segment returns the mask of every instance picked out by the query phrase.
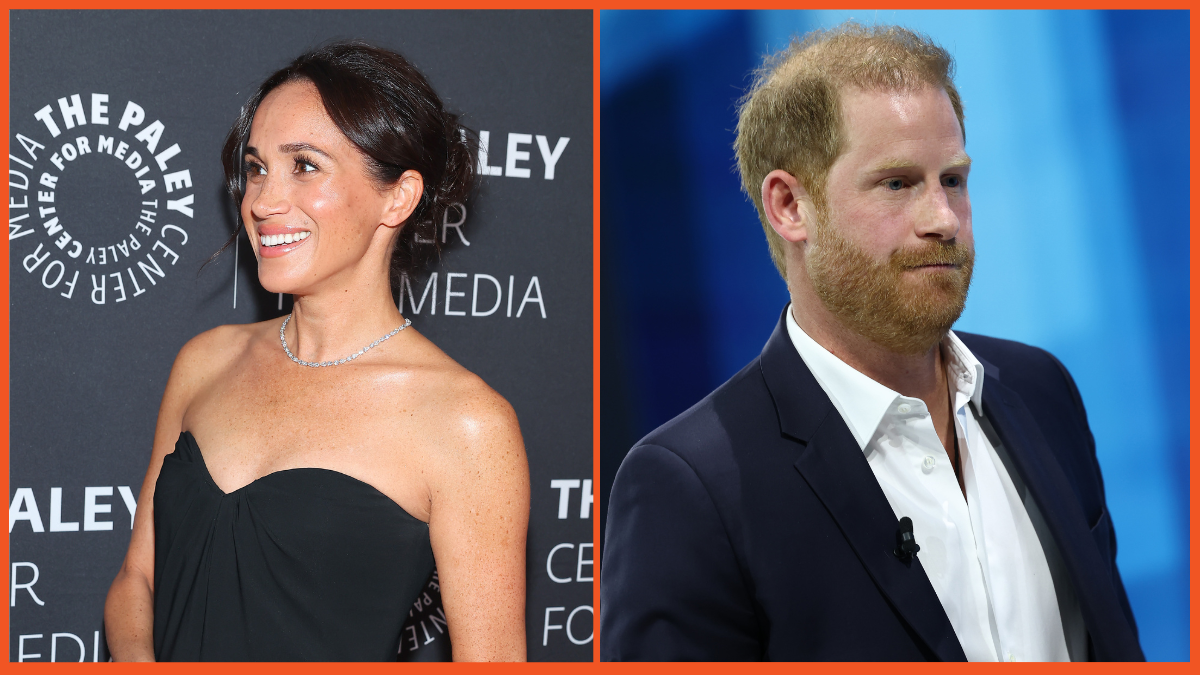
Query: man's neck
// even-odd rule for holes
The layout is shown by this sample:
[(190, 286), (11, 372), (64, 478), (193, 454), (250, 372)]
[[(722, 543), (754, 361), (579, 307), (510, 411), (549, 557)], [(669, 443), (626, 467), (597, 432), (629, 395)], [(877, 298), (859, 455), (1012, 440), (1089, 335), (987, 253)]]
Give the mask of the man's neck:
[(847, 328), (822, 306), (816, 307), (805, 307), (793, 301), (791, 309), (793, 318), (804, 332), (822, 347), (856, 370), (902, 395), (924, 400), (931, 411), (935, 409), (934, 402), (945, 402), (947, 396), (946, 379), (940, 347), (936, 344), (918, 354), (897, 353)]
[(851, 367), (901, 395), (922, 400), (929, 412), (935, 431), (955, 469), (961, 489), (965, 490), (955, 447), (955, 433), (949, 387), (943, 353), (939, 342), (920, 354), (898, 353), (880, 345), (847, 328), (819, 302), (805, 304), (797, 303), (795, 292), (790, 310), (795, 321), (804, 332), (818, 344)]

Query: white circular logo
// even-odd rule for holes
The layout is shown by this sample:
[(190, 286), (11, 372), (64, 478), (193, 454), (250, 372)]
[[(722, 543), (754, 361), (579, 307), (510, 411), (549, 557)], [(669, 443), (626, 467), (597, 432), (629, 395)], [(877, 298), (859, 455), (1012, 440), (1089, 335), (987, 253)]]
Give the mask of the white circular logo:
[(95, 305), (111, 305), (140, 297), (157, 287), (172, 271), (189, 239), (186, 227), (193, 218), (194, 195), (190, 170), (184, 166), (180, 144), (170, 142), (167, 126), (159, 119), (150, 120), (144, 108), (130, 99), (114, 124), (110, 116), (108, 93), (90, 93), (87, 108), (82, 95), (73, 93), (39, 109), (32, 117), (42, 125), (33, 133), (16, 133), (10, 148), (10, 181), (9, 228), (10, 254), (23, 270), (67, 302), (85, 298)]

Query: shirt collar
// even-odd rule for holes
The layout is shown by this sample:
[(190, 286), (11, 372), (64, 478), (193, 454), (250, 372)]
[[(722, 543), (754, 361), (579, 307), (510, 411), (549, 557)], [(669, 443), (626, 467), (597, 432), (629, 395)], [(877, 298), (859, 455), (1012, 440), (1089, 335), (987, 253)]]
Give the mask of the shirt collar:
[[(885, 417), (903, 396), (853, 368), (824, 348), (804, 332), (795, 321), (789, 304), (786, 314), (786, 327), (790, 340), (849, 428), (861, 450), (865, 451), (869, 442)], [(949, 331), (942, 344), (946, 347), (948, 376), (955, 391), (956, 410), (969, 399), (980, 410), (982, 399), (983, 366), (953, 332)]]
[(949, 331), (942, 344), (946, 347), (950, 357), (947, 361), (948, 373), (954, 380), (956, 388), (959, 394), (967, 396), (978, 411), (982, 411), (982, 390), (985, 373), (984, 367), (953, 331)]

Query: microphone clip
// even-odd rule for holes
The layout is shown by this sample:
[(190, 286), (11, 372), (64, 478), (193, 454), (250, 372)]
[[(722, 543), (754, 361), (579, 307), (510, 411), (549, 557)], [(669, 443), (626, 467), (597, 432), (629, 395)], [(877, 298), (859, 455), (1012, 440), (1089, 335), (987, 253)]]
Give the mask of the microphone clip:
[(896, 535), (897, 546), (893, 553), (900, 561), (906, 564), (911, 564), (912, 558), (920, 551), (920, 547), (916, 542), (913, 533), (913, 526), (911, 518), (907, 517), (902, 517), (899, 522), (899, 528)]

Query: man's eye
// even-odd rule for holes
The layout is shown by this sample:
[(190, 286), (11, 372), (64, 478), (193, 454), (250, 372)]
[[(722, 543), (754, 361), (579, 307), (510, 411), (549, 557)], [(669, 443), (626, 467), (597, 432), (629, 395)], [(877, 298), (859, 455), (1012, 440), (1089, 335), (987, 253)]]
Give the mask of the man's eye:
[(904, 189), (904, 183), (903, 179), (897, 178), (893, 178), (885, 182), (885, 186), (886, 186), (888, 190), (897, 191)]
[(943, 183), (946, 187), (955, 188), (960, 187), (962, 183), (961, 177), (957, 176), (948, 176), (943, 179)]

